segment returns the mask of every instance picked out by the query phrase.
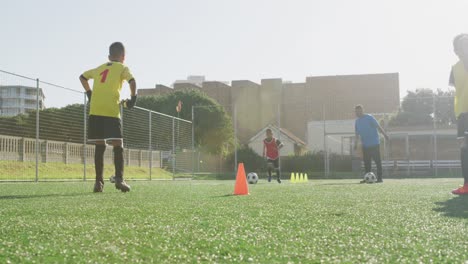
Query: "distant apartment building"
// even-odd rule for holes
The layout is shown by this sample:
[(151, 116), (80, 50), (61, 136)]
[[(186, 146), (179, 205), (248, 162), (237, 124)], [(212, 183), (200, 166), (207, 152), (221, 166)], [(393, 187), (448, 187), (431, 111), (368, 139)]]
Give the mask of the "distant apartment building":
[[(0, 116), (15, 116), (19, 114), (23, 114), (29, 112), (27, 111), (36, 110), (37, 106), (37, 88), (33, 87), (24, 86), (18, 85), (9, 85), (5, 86), (0, 86)], [(39, 89), (39, 109), (45, 109), (44, 102), (45, 97), (42, 90), (42, 89)]]
[(237, 119), (238, 137), (241, 143), (245, 143), (261, 129), (270, 124), (275, 124), (285, 128), (303, 141), (308, 141), (308, 125), (309, 121), (334, 120), (347, 120), (354, 119), (354, 105), (363, 104), (367, 113), (391, 113), (397, 111), (400, 103), (399, 88), (399, 73), (384, 73), (382, 74), (344, 75), (332, 76), (319, 76), (307, 77), (304, 83), (295, 83), (288, 81), (284, 81), (280, 78), (272, 79), (262, 79), (259, 84), (248, 80), (234, 80), (230, 84), (216, 81), (190, 82), (176, 81), (173, 88), (159, 85), (152, 89), (139, 89), (139, 95), (143, 96), (164, 94), (179, 90), (194, 89), (200, 90), (217, 101), (232, 117), (235, 108), (237, 113)]

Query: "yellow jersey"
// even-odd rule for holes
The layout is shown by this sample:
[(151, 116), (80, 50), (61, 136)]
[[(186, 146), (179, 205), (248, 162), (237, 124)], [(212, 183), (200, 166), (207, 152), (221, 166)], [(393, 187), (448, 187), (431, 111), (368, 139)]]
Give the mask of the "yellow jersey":
[(454, 85), (455, 89), (454, 108), (455, 114), (457, 118), (461, 113), (468, 112), (468, 73), (464, 66), (463, 62), (459, 60), (459, 62), (455, 64), (452, 68), (452, 73), (453, 81), (452, 85)]
[(99, 67), (86, 71), (82, 75), (86, 80), (93, 79), (93, 84), (92, 95), (90, 105), (90, 115), (94, 115), (111, 117), (120, 118), (120, 108), (119, 106), (120, 94), (122, 87), (123, 81), (127, 80), (129, 82), (134, 79), (128, 67), (119, 62), (112, 61), (101, 65)]

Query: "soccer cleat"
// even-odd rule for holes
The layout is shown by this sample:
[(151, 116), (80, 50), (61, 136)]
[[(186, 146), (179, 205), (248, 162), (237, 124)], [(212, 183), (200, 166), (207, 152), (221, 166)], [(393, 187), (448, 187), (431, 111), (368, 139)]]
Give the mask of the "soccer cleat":
[(123, 192), (129, 192), (131, 188), (126, 182), (121, 179), (117, 179), (116, 177), (116, 180), (115, 185), (116, 189), (121, 190)]
[(102, 182), (98, 181), (96, 181), (94, 185), (94, 187), (93, 192), (95, 193), (99, 192), (103, 192), (103, 188), (104, 184)]
[(277, 181), (279, 183), (281, 183), (281, 179), (278, 178)]
[(452, 194), (459, 195), (468, 195), (468, 184), (465, 184), (465, 185), (459, 188), (452, 191)]
[(273, 177), (269, 176), (268, 177), (268, 182), (271, 182), (271, 178)]
[(375, 182), (378, 183), (383, 183), (383, 180), (381, 179), (379, 179)]
[(362, 180), (358, 183), (362, 184), (366, 183), (366, 180)]

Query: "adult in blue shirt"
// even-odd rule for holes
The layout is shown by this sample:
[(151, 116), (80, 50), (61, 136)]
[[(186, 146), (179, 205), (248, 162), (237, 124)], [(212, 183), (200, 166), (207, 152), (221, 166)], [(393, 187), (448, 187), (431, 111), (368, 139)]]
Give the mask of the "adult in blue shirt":
[[(355, 108), (355, 113), (357, 117), (355, 124), (356, 141), (354, 147), (356, 151), (359, 140), (361, 140), (362, 144), (362, 148), (364, 164), (365, 168), (365, 173), (371, 172), (372, 160), (373, 159), (376, 165), (377, 169), (377, 182), (382, 184), (382, 163), (380, 153), (380, 141), (379, 137), (378, 132), (382, 133), (386, 140), (388, 140), (388, 136), (386, 133), (373, 116), (369, 114), (364, 114), (364, 110), (362, 105), (356, 105)], [(364, 179), (361, 183), (365, 183)]]

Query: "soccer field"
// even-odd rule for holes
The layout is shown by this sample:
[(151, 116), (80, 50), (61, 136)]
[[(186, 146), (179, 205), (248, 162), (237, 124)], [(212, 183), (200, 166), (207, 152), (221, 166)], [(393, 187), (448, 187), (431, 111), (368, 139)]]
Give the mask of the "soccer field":
[(0, 231), (0, 263), (36, 262), (41, 263), (198, 263), (320, 263), (363, 263), (462, 263), (468, 261), (468, 197), (454, 197), (450, 192), (462, 179), (387, 180), (382, 184), (356, 184), (357, 180), (330, 180), (310, 181), (306, 184), (268, 183), (263, 180), (250, 187), (250, 196), (232, 196), (234, 181), (183, 181), (131, 182), (131, 193), (120, 193), (107, 182), (103, 193), (92, 194), (92, 182), (56, 183), (0, 183), (1, 214)]

